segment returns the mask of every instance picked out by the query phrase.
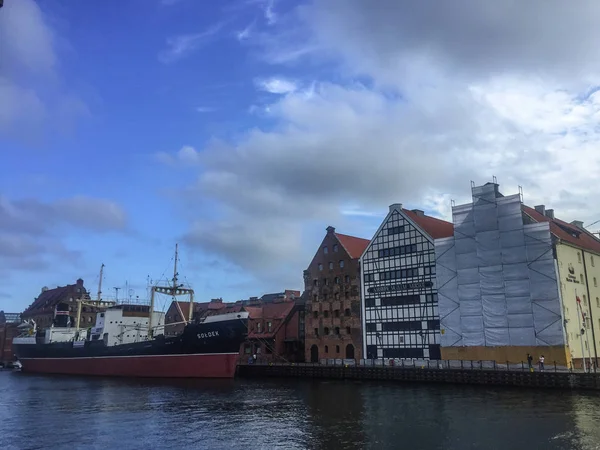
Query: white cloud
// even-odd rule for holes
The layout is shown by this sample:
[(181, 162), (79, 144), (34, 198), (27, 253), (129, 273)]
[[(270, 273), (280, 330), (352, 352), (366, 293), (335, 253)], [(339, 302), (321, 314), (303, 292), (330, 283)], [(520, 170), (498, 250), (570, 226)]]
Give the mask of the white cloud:
[(255, 80), (255, 84), (258, 89), (274, 94), (288, 94), (294, 92), (298, 90), (298, 84), (294, 81), (279, 77), (273, 77), (266, 79), (259, 79)]
[(23, 0), (16, 2), (7, 2), (2, 9), (0, 16), (0, 38), (1, 46), (0, 69), (0, 134), (27, 140), (35, 139), (45, 129), (61, 128), (82, 115), (90, 113), (82, 100), (64, 85), (61, 76), (56, 46), (57, 39), (36, 2), (32, 0)]
[[(269, 271), (261, 269), (260, 260), (286, 262), (292, 252), (298, 278), (326, 225), (345, 225), (344, 232), (363, 231), (365, 217), (385, 214), (390, 203), (399, 202), (450, 218), (450, 200), (460, 203), (470, 199), (470, 180), (481, 185), (496, 176), (504, 193), (516, 193), (518, 184), (524, 187), (525, 201), (530, 204), (544, 203), (565, 220), (580, 219), (589, 224), (600, 217), (594, 207), (599, 193), (595, 182), (600, 166), (600, 92), (595, 92), (593, 80), (600, 80), (596, 42), (600, 30), (591, 18), (600, 7), (596, 2), (584, 2), (577, 10), (552, 1), (550, 6), (539, 1), (526, 5), (459, 0), (451, 5), (377, 0), (368, 4), (358, 0), (333, 0), (300, 7), (289, 17), (280, 17), (271, 36), (262, 35), (258, 41), (273, 64), (302, 62), (303, 78), (318, 58), (340, 68), (335, 82), (314, 83), (309, 93), (299, 90), (297, 83), (279, 77), (256, 81), (258, 89), (283, 95), (264, 108), (270, 120), (268, 129), (254, 128), (228, 142), (211, 143), (198, 154), (201, 173), (187, 201), (211, 203), (214, 214), (189, 230), (189, 242), (223, 256), (258, 275), (267, 276)], [(263, 233), (275, 229), (277, 242), (289, 241), (296, 244), (277, 255)], [(231, 243), (233, 229), (243, 236), (243, 245)], [(311, 48), (288, 59), (289, 50)], [(313, 238), (298, 243), (299, 236)], [(358, 75), (365, 83), (352, 82)], [(307, 39), (277, 39), (282, 36)]]
[(237, 40), (241, 42), (246, 40), (250, 38), (252, 34), (252, 31), (255, 26), (255, 22), (253, 21), (243, 29), (237, 32), (236, 35)]
[(208, 113), (216, 111), (216, 109), (212, 107), (200, 106), (198, 107), (196, 107), (195, 110), (200, 113)]
[(226, 22), (219, 22), (198, 33), (188, 34), (184, 34), (167, 38), (167, 49), (160, 52), (158, 56), (159, 61), (165, 64), (173, 63), (188, 56), (192, 53), (216, 38), (221, 29), (225, 26)]
[(162, 152), (158, 152), (154, 155), (157, 161), (163, 164), (170, 165), (180, 165), (186, 166), (195, 165), (199, 164), (200, 160), (200, 156), (194, 147), (188, 145), (184, 145), (181, 149), (174, 153)]

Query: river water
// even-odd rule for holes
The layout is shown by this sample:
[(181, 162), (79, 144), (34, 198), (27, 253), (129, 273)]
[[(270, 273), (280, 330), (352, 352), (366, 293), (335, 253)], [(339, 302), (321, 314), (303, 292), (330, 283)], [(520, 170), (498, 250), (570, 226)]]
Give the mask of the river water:
[(0, 449), (203, 449), (472, 449), (600, 449), (600, 395), (551, 391), (465, 386), (298, 380), (200, 380), (188, 381), (112, 379), (30, 375), (0, 371)]

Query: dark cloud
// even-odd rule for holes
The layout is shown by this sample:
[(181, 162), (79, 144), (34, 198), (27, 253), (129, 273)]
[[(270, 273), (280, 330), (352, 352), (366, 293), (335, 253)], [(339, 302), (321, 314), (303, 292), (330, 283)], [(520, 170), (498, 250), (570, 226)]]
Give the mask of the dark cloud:
[(367, 69), (367, 64), (375, 64), (380, 70), (390, 70), (397, 75), (402, 65), (416, 65), (427, 62), (450, 73), (455, 77), (461, 75), (487, 77), (516, 71), (527, 76), (547, 73), (563, 78), (596, 75), (600, 64), (600, 49), (595, 44), (600, 38), (600, 29), (597, 25), (597, 19), (600, 15), (600, 2), (589, 0), (578, 2), (576, 7), (559, 0), (534, 0), (526, 2), (479, 0), (456, 0), (451, 2), (396, 0), (333, 0), (324, 2), (315, 1), (303, 10), (303, 17), (316, 34), (321, 45), (337, 54), (342, 53), (371, 74), (374, 68)]
[(60, 261), (60, 264), (77, 264), (81, 262), (81, 253), (67, 248), (61, 240), (69, 229), (81, 229), (93, 232), (125, 231), (127, 227), (127, 217), (124, 211), (116, 204), (107, 200), (81, 197), (77, 197), (46, 203), (33, 199), (24, 199), (12, 201), (5, 196), (0, 195), (0, 274), (6, 277), (15, 271), (40, 271), (51, 267), (53, 261)]

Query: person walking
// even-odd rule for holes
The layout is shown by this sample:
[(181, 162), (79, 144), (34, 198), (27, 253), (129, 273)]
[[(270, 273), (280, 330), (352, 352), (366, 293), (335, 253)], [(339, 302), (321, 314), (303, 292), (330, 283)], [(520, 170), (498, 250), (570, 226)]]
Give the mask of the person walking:
[(543, 371), (544, 369), (544, 362), (545, 360), (544, 355), (541, 355), (539, 358), (539, 365), (540, 371)]

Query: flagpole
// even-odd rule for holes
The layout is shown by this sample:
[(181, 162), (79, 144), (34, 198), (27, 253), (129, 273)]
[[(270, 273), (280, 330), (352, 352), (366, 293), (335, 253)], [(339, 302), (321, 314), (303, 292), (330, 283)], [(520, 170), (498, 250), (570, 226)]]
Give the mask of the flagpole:
[(582, 353), (582, 367), (585, 373), (587, 370), (585, 364), (585, 357), (584, 346), (581, 319), (582, 318), (581, 313), (581, 302), (578, 296), (577, 291), (575, 291), (576, 297), (577, 306), (579, 310), (578, 317), (580, 340), (580, 341)]

